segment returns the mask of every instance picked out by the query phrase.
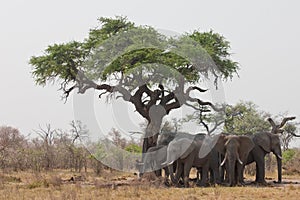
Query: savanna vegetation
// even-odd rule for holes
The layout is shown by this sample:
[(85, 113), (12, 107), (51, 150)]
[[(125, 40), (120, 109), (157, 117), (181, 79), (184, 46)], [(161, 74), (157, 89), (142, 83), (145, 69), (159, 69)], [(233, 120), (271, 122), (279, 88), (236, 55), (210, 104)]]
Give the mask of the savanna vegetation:
[[(200, 94), (208, 91), (200, 86), (204, 80), (211, 80), (217, 89), (219, 81), (226, 81), (233, 78), (239, 70), (239, 64), (231, 58), (230, 44), (225, 37), (213, 31), (201, 32), (197, 30), (190, 33), (185, 33), (177, 38), (167, 37), (148, 26), (139, 26), (123, 17), (99, 18), (100, 26), (89, 31), (88, 37), (83, 40), (50, 45), (45, 50), (43, 55), (31, 57), (32, 75), (37, 85), (53, 84), (58, 85), (63, 94), (63, 99), (67, 101), (73, 91), (83, 95), (89, 90), (99, 91), (99, 99), (105, 95), (108, 101), (112, 99), (121, 99), (133, 105), (137, 113), (145, 119), (144, 135), (138, 140), (122, 136), (120, 131), (112, 127), (106, 139), (111, 141), (114, 146), (118, 147), (118, 152), (108, 152), (100, 141), (91, 141), (87, 150), (79, 140), (89, 135), (89, 131), (82, 121), (71, 121), (69, 130), (54, 128), (49, 124), (36, 128), (32, 135), (26, 136), (14, 127), (6, 126), (0, 127), (0, 199), (198, 199), (275, 199), (297, 199), (300, 188), (297, 184), (300, 179), (300, 149), (291, 148), (291, 143), (298, 132), (298, 125), (294, 118), (282, 126), (281, 132), (283, 180), (279, 185), (271, 182), (276, 179), (276, 162), (272, 153), (266, 156), (266, 178), (268, 185), (251, 184), (247, 187), (223, 187), (220, 183), (213, 187), (199, 188), (191, 181), (191, 188), (184, 189), (168, 186), (163, 178), (152, 173), (145, 173), (139, 178), (137, 168), (132, 168), (129, 173), (115, 170), (128, 168), (127, 163), (137, 163), (127, 155), (133, 152), (139, 155), (142, 163), (144, 154), (150, 148), (156, 146), (159, 134), (166, 132), (178, 133), (185, 123), (195, 122), (208, 135), (212, 136), (222, 132), (238, 135), (252, 135), (258, 132), (270, 132), (277, 123), (265, 120), (270, 117), (279, 122), (286, 114), (276, 116), (259, 109), (253, 102), (240, 102), (235, 105), (216, 105), (209, 101), (203, 100)], [(183, 119), (164, 120), (171, 112), (184, 106), (194, 110)], [(256, 167), (252, 164), (245, 167), (245, 178), (249, 181), (254, 180)], [(104, 157), (118, 167), (114, 168), (105, 165), (101, 162)], [(197, 175), (194, 168), (190, 175), (191, 179)]]

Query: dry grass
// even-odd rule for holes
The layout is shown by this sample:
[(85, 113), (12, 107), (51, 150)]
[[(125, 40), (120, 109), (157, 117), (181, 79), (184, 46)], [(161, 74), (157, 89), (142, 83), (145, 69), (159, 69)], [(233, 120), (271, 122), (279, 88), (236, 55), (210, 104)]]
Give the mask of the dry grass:
[[(0, 199), (41, 199), (45, 200), (68, 199), (109, 199), (146, 199), (155, 200), (172, 199), (177, 200), (216, 199), (267, 199), (299, 199), (300, 192), (300, 188), (298, 184), (289, 184), (282, 186), (272, 186), (264, 187), (258, 186), (236, 187), (226, 187), (220, 186), (204, 188), (200, 188), (196, 187), (187, 189), (175, 188), (168, 188), (163, 185), (160, 179), (154, 179), (150, 176), (151, 180), (137, 180), (133, 175), (116, 172), (112, 174), (107, 172), (106, 176), (97, 178), (90, 174), (73, 174), (69, 172), (59, 171), (36, 174), (26, 172), (9, 174), (0, 174)], [(283, 179), (295, 180), (299, 180), (299, 176), (284, 176)], [(276, 173), (271, 173), (266, 176), (275, 180)], [(76, 181), (69, 181), (72, 176)], [(252, 179), (254, 177), (246, 177)]]

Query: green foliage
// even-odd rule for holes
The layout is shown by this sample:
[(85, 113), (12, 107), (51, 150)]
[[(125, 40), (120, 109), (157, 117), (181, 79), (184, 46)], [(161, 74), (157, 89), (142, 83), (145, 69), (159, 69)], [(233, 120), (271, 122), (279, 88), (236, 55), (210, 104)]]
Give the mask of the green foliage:
[(293, 159), (296, 153), (296, 150), (292, 149), (288, 149), (282, 152), (282, 159), (283, 157), (282, 161), (284, 165), (285, 164)]
[(241, 102), (231, 107), (227, 107), (226, 112), (227, 118), (225, 121), (224, 131), (228, 133), (241, 135), (246, 134), (254, 134), (258, 132), (262, 132), (269, 131), (270, 127), (271, 127), (269, 123), (265, 119), (270, 116), (267, 112), (259, 111), (257, 106), (254, 103), (250, 102)]
[(123, 17), (116, 17), (116, 19), (106, 18), (101, 17), (99, 21), (102, 26), (100, 28), (90, 29), (89, 37), (82, 42), (73, 41), (61, 44), (57, 44), (51, 45), (45, 50), (44, 55), (40, 56), (32, 56), (29, 62), (34, 67), (32, 73), (37, 85), (44, 85), (48, 82), (54, 82), (57, 80), (63, 84), (61, 89), (64, 89), (68, 84), (76, 81), (76, 77), (79, 70), (86, 71), (82, 65), (93, 48), (100, 44), (108, 38), (118, 33), (126, 30), (133, 26), (133, 23), (127, 21), (127, 19)]
[(99, 161), (100, 161), (107, 156), (107, 154), (103, 145), (101, 142), (98, 142), (98, 143), (94, 145), (93, 149), (94, 149), (93, 151), (92, 158), (94, 158)]
[(130, 144), (125, 147), (125, 151), (127, 151), (133, 153), (142, 153), (142, 147), (136, 144)]
[(190, 36), (192, 39), (200, 43), (201, 45), (211, 57), (219, 70), (220, 70), (221, 74), (224, 79), (231, 78), (232, 78), (235, 73), (237, 73), (239, 66), (237, 62), (231, 60), (231, 54), (229, 53), (230, 47), (230, 43), (221, 35), (210, 30), (209, 32), (204, 32), (202, 33), (198, 31), (194, 31)]
[(35, 66), (32, 72), (37, 84), (41, 85), (45, 85), (48, 81), (63, 80), (66, 82), (70, 82), (75, 81), (76, 76), (78, 72), (77, 67), (81, 65), (85, 59), (89, 52), (89, 50), (83, 47), (83, 43), (74, 41), (69, 43), (61, 44), (55, 44), (48, 47), (45, 51), (45, 55), (41, 56), (33, 56), (30, 60), (31, 65)]
[[(199, 70), (204, 70), (200, 73), (206, 73), (211, 69), (214, 75), (218, 74), (225, 79), (230, 78), (236, 73), (239, 68), (237, 63), (231, 60), (229, 51), (230, 47), (229, 42), (222, 36), (211, 31), (202, 33), (195, 31), (189, 35), (183, 35), (178, 39), (168, 38), (159, 33), (151, 27), (147, 26), (137, 26), (132, 22), (128, 21), (126, 17), (104, 18), (104, 17), (99, 18), (100, 26), (90, 30), (88, 37), (81, 42), (73, 41), (61, 44), (57, 44), (51, 45), (45, 50), (44, 55), (31, 57), (29, 62), (33, 67), (32, 73), (37, 85), (44, 85), (50, 82), (57, 82), (61, 84), (61, 89), (66, 91), (70, 84), (83, 84), (84, 80), (80, 73), (82, 73), (91, 81), (105, 81), (110, 77), (114, 77), (116, 73), (127, 74), (132, 73), (132, 70), (144, 64), (151, 64), (163, 65), (173, 69), (184, 76), (188, 81), (193, 82), (197, 81), (200, 77)], [(216, 64), (217, 69), (210, 65), (211, 58)], [(190, 60), (188, 56), (193, 57)], [(201, 57), (200, 61), (196, 59)], [(176, 49), (180, 49), (179, 53)], [(200, 47), (194, 48), (198, 45)]]
[(121, 32), (127, 31), (128, 30), (134, 27), (134, 23), (128, 21), (126, 17), (118, 16), (114, 18), (108, 18), (102, 17), (97, 20), (100, 22), (101, 26), (100, 28), (98, 27), (95, 28), (90, 30), (89, 35), (89, 37), (85, 40), (87, 48), (91, 49), (100, 44), (107, 39)]

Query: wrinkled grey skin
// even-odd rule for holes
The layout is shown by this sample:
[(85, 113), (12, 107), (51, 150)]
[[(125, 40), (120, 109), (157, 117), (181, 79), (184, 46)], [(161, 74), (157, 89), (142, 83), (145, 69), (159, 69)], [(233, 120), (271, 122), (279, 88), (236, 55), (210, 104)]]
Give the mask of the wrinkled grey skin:
[[(216, 149), (217, 148), (212, 148), (214, 144), (210, 144), (213, 142), (212, 138), (208, 136), (205, 134), (201, 133), (194, 135), (188, 133), (180, 132), (176, 134), (171, 132), (169, 133), (165, 133), (160, 135), (158, 140), (158, 144), (169, 144), (171, 140), (172, 141), (180, 140), (184, 138), (196, 141), (201, 141), (205, 140), (205, 143), (208, 144), (208, 150), (207, 154), (210, 153), (209, 156), (209, 163), (210, 179), (210, 183), (212, 184), (219, 183), (221, 182), (220, 178), (219, 165), (219, 154)], [(179, 164), (176, 160), (169, 168), (170, 175), (172, 183), (176, 185), (177, 185), (180, 177), (184, 178), (183, 177), (183, 173), (176, 171), (176, 175), (174, 178), (173, 170), (177, 165), (177, 169), (182, 170), (183, 166)], [(206, 169), (202, 174), (202, 167), (197, 166), (199, 167), (193, 165), (192, 167), (196, 167), (197, 168), (199, 173), (197, 173), (197, 184), (200, 185), (204, 185), (204, 180), (206, 183), (206, 178), (203, 177), (203, 174), (207, 174), (206, 173)], [(202, 153), (206, 154), (205, 151), (204, 152), (202, 148)], [(201, 180), (199, 180), (200, 174), (201, 172)], [(199, 155), (203, 157), (207, 155)]]
[[(219, 158), (221, 155), (217, 150), (215, 147), (211, 150), (209, 161), (209, 174), (210, 180), (209, 178), (209, 183), (213, 185), (214, 184), (219, 184), (222, 182), (220, 174), (221, 172), (219, 167), (221, 162)], [(197, 181), (201, 180), (203, 179), (202, 174), (202, 168), (198, 168), (197, 171)]]
[[(192, 140), (189, 138), (179, 138), (172, 140), (168, 146), (167, 153), (167, 160), (164, 164), (170, 165), (177, 161), (177, 167), (176, 174), (174, 180), (175, 184), (178, 184), (179, 179), (182, 175), (185, 187), (189, 187), (189, 177), (190, 171), (192, 167), (202, 168), (202, 178), (200, 182), (200, 186), (205, 186), (207, 181), (209, 166), (209, 161), (211, 149), (206, 150), (200, 149), (210, 147), (210, 144), (206, 144), (207, 142), (206, 140), (196, 139)], [(170, 170), (171, 179), (172, 177), (172, 171)]]
[(254, 144), (251, 138), (247, 136), (243, 136), (229, 135), (230, 136), (221, 135), (218, 139), (218, 141), (216, 145), (217, 149), (224, 155), (224, 159), (221, 164), (221, 166), (224, 164), (228, 175), (229, 186), (234, 186), (237, 184), (244, 184), (243, 177), (243, 170), (246, 163), (250, 151), (254, 148)]
[(166, 182), (169, 176), (169, 171), (167, 166), (162, 166), (162, 163), (166, 160), (167, 154), (167, 145), (161, 145), (157, 146), (151, 147), (147, 150), (147, 152), (144, 158), (144, 163), (142, 163), (142, 167), (143, 166), (141, 171), (142, 173), (156, 171), (160, 169), (164, 169), (165, 171), (165, 178)]
[(266, 184), (265, 177), (265, 155), (271, 152), (275, 154), (277, 160), (278, 176), (278, 182), (280, 183), (282, 180), (282, 155), (279, 135), (271, 133), (266, 132), (264, 133), (258, 133), (252, 136), (252, 139), (255, 145), (253, 149), (249, 154), (247, 162), (247, 164), (254, 162), (256, 163), (256, 177), (255, 182)]

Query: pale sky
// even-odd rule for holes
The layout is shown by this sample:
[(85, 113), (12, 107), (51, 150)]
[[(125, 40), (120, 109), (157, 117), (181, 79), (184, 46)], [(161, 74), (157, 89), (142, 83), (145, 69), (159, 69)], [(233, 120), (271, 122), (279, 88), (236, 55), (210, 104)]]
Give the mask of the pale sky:
[[(70, 121), (74, 119), (72, 98), (65, 104), (60, 98), (57, 85), (44, 87), (36, 86), (30, 73), (32, 67), (27, 63), (32, 55), (40, 55), (47, 45), (74, 40), (83, 40), (87, 35), (89, 29), (97, 26), (97, 18), (102, 16), (111, 17), (118, 15), (125, 15), (130, 20), (140, 25), (150, 25), (156, 28), (173, 31), (181, 33), (194, 30), (207, 31), (211, 29), (225, 36), (231, 43), (234, 60), (238, 61), (242, 67), (239, 73), (240, 78), (236, 77), (224, 84), (226, 99), (228, 103), (233, 104), (241, 100), (254, 102), (263, 110), (276, 114), (288, 111), (292, 115), (300, 119), (299, 92), (300, 81), (299, 76), (300, 58), (299, 60), (300, 33), (299, 18), (300, 1), (294, 0), (287, 1), (269, 0), (258, 0), (246, 1), (234, 0), (218, 1), (212, 0), (208, 1), (190, 0), (183, 1), (159, 0), (146, 1), (136, 0), (112, 0), (108, 1), (90, 0), (86, 1), (62, 0), (43, 1), (39, 0), (12, 0), (0, 2), (0, 24), (1, 28), (0, 47), (1, 62), (0, 73), (0, 89), (2, 93), (0, 103), (0, 125), (9, 125), (20, 129), (22, 133), (26, 134), (46, 123), (50, 123), (53, 127), (66, 129)], [(107, 112), (102, 114), (107, 116)]]

